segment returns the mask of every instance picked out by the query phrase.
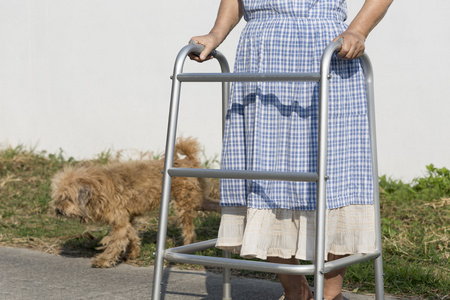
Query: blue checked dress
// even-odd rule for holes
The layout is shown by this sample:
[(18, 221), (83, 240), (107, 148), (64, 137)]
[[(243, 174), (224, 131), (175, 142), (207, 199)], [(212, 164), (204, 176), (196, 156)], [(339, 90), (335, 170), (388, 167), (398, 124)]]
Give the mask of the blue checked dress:
[[(359, 60), (345, 61), (334, 57), (331, 63), (332, 78), (330, 82), (328, 155), (327, 210), (325, 254), (332, 253), (337, 255), (374, 252), (375, 247), (373, 189), (369, 133), (364, 82)], [(226, 120), (221, 167), (225, 169), (266, 171), (317, 172), (318, 114), (319, 83), (267, 83), (235, 83), (232, 87), (231, 97)], [(314, 258), (316, 183), (223, 179), (221, 183), (222, 217), (216, 247), (238, 253), (244, 257), (256, 257), (264, 260), (269, 256), (310, 260)], [(319, 72), (321, 56), (327, 45), (348, 27), (343, 23), (346, 18), (346, 0), (242, 0), (246, 25), (241, 35), (235, 62), (235, 72)]]
[[(277, 83), (236, 83), (233, 87), (227, 116), (221, 165), (223, 169), (270, 171), (317, 172), (318, 109), (319, 83)], [(243, 0), (244, 16), (247, 24), (241, 35), (235, 62), (235, 72), (319, 72), (321, 56), (324, 49), (332, 40), (346, 29), (346, 4), (344, 0)], [(368, 122), (363, 74), (358, 60), (344, 61), (334, 57), (331, 66), (333, 76), (331, 82), (329, 116), (328, 161), (327, 208), (331, 209), (354, 204), (372, 204), (372, 176)], [(260, 209), (280, 208), (298, 210), (315, 210), (316, 184), (310, 183), (251, 180), (226, 180), (221, 181), (221, 192), (222, 206), (245, 206)]]

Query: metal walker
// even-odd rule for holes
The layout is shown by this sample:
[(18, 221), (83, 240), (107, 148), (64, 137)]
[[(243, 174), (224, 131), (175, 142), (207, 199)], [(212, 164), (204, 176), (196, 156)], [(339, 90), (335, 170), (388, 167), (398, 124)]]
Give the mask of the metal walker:
[[(377, 239), (375, 253), (356, 254), (328, 262), (324, 261), (327, 164), (328, 105), (330, 70), (330, 63), (334, 52), (339, 51), (342, 45), (342, 41), (338, 41), (329, 44), (322, 55), (320, 73), (231, 73), (226, 59), (220, 52), (215, 50), (211, 53), (219, 62), (222, 73), (183, 73), (183, 65), (188, 54), (201, 52), (204, 46), (193, 44), (187, 45), (181, 50), (176, 58), (172, 80), (172, 88), (168, 127), (160, 211), (153, 285), (152, 300), (160, 299), (164, 261), (213, 266), (223, 268), (223, 300), (231, 300), (230, 268), (296, 275), (314, 275), (314, 300), (323, 299), (324, 274), (337, 269), (368, 260), (374, 259), (376, 300), (384, 299), (383, 272), (379, 194), (374, 103), (373, 73), (371, 63), (366, 53), (360, 58), (365, 77), (372, 158), (372, 164), (374, 184), (375, 228)], [(196, 169), (174, 168), (173, 163), (181, 86), (181, 82), (222, 82), (223, 120), (224, 124), (229, 98), (230, 82), (245, 82), (279, 81), (287, 81), (320, 82), (318, 161), (318, 173), (243, 171), (212, 169)], [(315, 259), (312, 265), (290, 265), (235, 259), (231, 259), (229, 252), (223, 251), (223, 258), (193, 255), (194, 252), (215, 247), (216, 239), (165, 250), (172, 176), (187, 177), (253, 179), (294, 181), (317, 182), (316, 236), (315, 241)]]

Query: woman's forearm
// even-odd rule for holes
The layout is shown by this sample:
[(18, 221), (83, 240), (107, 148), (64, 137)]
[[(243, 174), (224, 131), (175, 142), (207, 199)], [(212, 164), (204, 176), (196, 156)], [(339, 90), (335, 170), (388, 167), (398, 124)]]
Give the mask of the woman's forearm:
[(382, 19), (386, 13), (393, 0), (366, 0), (363, 6), (357, 15), (350, 24), (348, 30), (356, 31), (363, 35), (366, 39), (369, 34)]
[(220, 42), (221, 43), (232, 30), (239, 22), (243, 14), (243, 10), (242, 5), (240, 0), (222, 0), (220, 4), (219, 9), (217, 16), (216, 21), (210, 33), (216, 35)]

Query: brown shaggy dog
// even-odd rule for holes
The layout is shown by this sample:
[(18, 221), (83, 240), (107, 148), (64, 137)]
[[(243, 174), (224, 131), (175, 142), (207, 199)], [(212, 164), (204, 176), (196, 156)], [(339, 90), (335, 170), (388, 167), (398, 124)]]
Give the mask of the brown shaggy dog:
[[(111, 227), (110, 234), (104, 237), (100, 242), (104, 251), (95, 257), (92, 262), (93, 267), (111, 267), (115, 265), (123, 252), (126, 259), (135, 259), (140, 253), (140, 239), (136, 230), (133, 226), (133, 219), (158, 207), (160, 203), (164, 159), (149, 161), (135, 161), (111, 164), (106, 166), (92, 165), (83, 165), (72, 167), (67, 167), (55, 175), (52, 180), (52, 200), (51, 204), (56, 214), (60, 216), (79, 219), (84, 222), (92, 221), (107, 224)], [(185, 245), (195, 240), (195, 234), (193, 221), (196, 211), (204, 208), (208, 210), (219, 210), (218, 201), (207, 197), (210, 190), (209, 181), (201, 178), (187, 178), (173, 177), (172, 182), (172, 191), (171, 195), (175, 201), (174, 207), (181, 227)], [(197, 157), (199, 150), (199, 145), (193, 138), (177, 140), (174, 167), (193, 168), (201, 167)], [(185, 155), (185, 159), (178, 156)]]

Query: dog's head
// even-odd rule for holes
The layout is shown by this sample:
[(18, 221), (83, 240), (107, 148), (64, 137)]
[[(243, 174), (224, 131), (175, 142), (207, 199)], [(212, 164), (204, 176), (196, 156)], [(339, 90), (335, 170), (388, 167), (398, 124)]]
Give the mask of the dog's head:
[(53, 176), (51, 185), (52, 189), (51, 196), (52, 200), (50, 204), (56, 216), (61, 217), (61, 216), (74, 219), (79, 219), (83, 222), (87, 222), (90, 218), (88, 205), (92, 198), (92, 187), (82, 174), (83, 172), (82, 168), (67, 167)]

